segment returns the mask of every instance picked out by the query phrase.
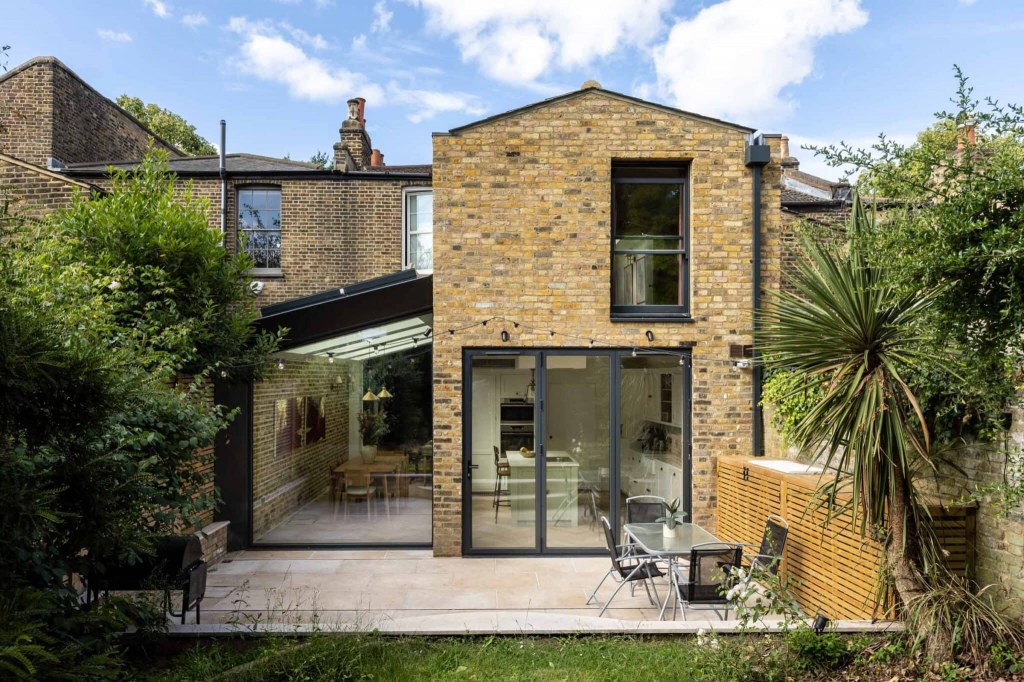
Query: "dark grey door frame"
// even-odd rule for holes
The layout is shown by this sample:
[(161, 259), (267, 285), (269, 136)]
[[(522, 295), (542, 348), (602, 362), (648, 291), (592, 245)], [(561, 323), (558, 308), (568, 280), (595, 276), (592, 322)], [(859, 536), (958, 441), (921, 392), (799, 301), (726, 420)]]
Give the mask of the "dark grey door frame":
[[(535, 491), (546, 490), (547, 437), (545, 401), (547, 379), (544, 359), (549, 356), (608, 356), (610, 362), (609, 381), (609, 438), (610, 444), (609, 507), (614, 533), (618, 542), (620, 510), (621, 470), (621, 359), (634, 351), (630, 348), (599, 349), (556, 347), (464, 347), (462, 362), (462, 407), (463, 437), (462, 460), (462, 553), (468, 556), (554, 556), (603, 555), (607, 548), (550, 548), (546, 546), (546, 529), (547, 523), (546, 494), (537, 494), (535, 500), (535, 544), (533, 548), (474, 548), (472, 544), (472, 362), (473, 358), (499, 355), (534, 356), (536, 369), (535, 440), (539, 445), (535, 475)], [(684, 354), (682, 383), (683, 387), (682, 405), (683, 415), (682, 428), (684, 480), (682, 507), (692, 519), (692, 357), (688, 351), (675, 348), (648, 348), (644, 354)]]

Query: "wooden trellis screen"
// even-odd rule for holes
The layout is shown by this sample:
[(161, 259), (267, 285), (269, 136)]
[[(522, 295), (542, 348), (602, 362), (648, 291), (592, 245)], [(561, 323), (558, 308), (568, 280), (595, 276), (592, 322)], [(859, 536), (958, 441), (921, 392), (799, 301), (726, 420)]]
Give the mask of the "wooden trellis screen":
[[(724, 540), (760, 544), (768, 514), (779, 514), (789, 522), (790, 528), (781, 569), (791, 577), (796, 598), (808, 614), (820, 612), (833, 619), (857, 620), (891, 616), (883, 608), (875, 609), (876, 586), (881, 557), (881, 545), (874, 540), (863, 536), (853, 526), (850, 516), (833, 520), (826, 528), (823, 524), (826, 514), (812, 498), (821, 480), (818, 474), (786, 474), (752, 464), (749, 457), (720, 457), (718, 461), (718, 515), (716, 536)], [(973, 506), (942, 507), (936, 504), (930, 508), (942, 546), (949, 553), (948, 561), (953, 572), (972, 579), (974, 568), (975, 510)]]

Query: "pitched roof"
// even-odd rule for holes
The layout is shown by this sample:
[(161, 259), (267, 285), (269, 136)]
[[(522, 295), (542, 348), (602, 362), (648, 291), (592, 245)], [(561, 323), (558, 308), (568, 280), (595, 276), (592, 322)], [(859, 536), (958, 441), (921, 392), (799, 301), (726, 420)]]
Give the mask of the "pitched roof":
[(594, 86), (586, 84), (584, 88), (566, 93), (536, 102), (457, 127), (449, 130), (447, 135), (458, 135), (468, 130), (521, 114), (526, 112), (590, 94), (597, 94), (646, 107), (670, 114), (682, 116), (729, 128), (746, 133), (753, 133), (756, 129), (694, 113)]

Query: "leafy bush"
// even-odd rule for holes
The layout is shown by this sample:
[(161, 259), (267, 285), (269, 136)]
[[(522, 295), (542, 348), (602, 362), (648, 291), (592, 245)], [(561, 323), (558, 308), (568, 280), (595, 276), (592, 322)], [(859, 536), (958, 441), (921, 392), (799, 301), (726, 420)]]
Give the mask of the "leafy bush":
[(802, 626), (790, 631), (787, 636), (787, 646), (796, 656), (802, 669), (809, 670), (817, 669), (834, 670), (848, 662), (852, 657), (847, 641), (839, 634), (835, 632), (825, 632), (818, 634), (806, 626)]
[(161, 155), (153, 154), (134, 173), (116, 172), (107, 196), (77, 196), (70, 207), (39, 223), (21, 220), (0, 201), (0, 227), (6, 248), (0, 250), (0, 471), (0, 527), (5, 541), (0, 557), (0, 597), (8, 614), (0, 640), (1, 660), (10, 674), (57, 676), (60, 670), (79, 670), (78, 680), (116, 669), (116, 645), (127, 624), (144, 624), (146, 609), (108, 605), (83, 610), (71, 588), (75, 577), (101, 574), (109, 564), (134, 563), (151, 550), (155, 538), (194, 525), (217, 502), (209, 477), (212, 440), (231, 416), (212, 404), (206, 377), (212, 373), (253, 376), (277, 341), (275, 336), (255, 334), (249, 325), (257, 314), (247, 284), (248, 259), (226, 254), (206, 219), (207, 202), (194, 199), (188, 189), (179, 197)]

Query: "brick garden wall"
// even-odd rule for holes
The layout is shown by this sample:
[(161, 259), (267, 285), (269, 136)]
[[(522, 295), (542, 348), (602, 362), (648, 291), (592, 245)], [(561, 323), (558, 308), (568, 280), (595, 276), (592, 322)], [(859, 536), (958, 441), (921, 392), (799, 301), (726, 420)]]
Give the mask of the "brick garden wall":
[(12, 213), (27, 218), (39, 219), (58, 209), (69, 205), (76, 191), (83, 192), (88, 196), (90, 189), (86, 183), (75, 181), (0, 153), (0, 196), (12, 200)]
[[(111, 101), (92, 88), (54, 57), (39, 57), (13, 69), (0, 82), (0, 151), (43, 167), (49, 157), (54, 157), (65, 163), (137, 159), (142, 157), (153, 134)], [(181, 156), (180, 152), (157, 138), (156, 145), (165, 149), (174, 157)]]
[[(751, 171), (743, 166), (745, 132), (590, 92), (449, 136), (434, 137), (434, 255), (435, 401), (434, 424), (434, 551), (441, 556), (461, 553), (462, 437), (462, 351), (466, 346), (524, 346), (577, 345), (563, 338), (511, 330), (512, 342), (501, 345), (494, 324), (449, 336), (442, 330), (469, 324), (493, 315), (505, 315), (529, 325), (588, 335), (625, 346), (647, 346), (644, 330), (653, 329), (658, 347), (693, 343), (693, 510), (695, 522), (714, 528), (715, 462), (719, 454), (751, 451), (751, 374), (727, 364), (729, 343), (751, 344)], [(610, 219), (612, 159), (691, 160), (691, 255), (692, 323), (610, 323)], [(778, 235), (781, 230), (778, 166), (766, 168), (763, 199), (765, 235)], [(778, 157), (778, 139), (772, 140), (774, 158)]]
[[(265, 379), (254, 384), (253, 403), (253, 534), (255, 538), (274, 527), (288, 515), (308, 502), (328, 492), (330, 466), (348, 458), (349, 428), (349, 391), (353, 383), (349, 374), (353, 363), (337, 362), (331, 364), (319, 357), (286, 355), (285, 369), (268, 368)], [(277, 400), (304, 397), (326, 397), (326, 437), (318, 442), (280, 452), (275, 447), (275, 416)]]

